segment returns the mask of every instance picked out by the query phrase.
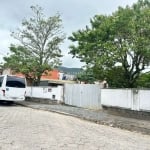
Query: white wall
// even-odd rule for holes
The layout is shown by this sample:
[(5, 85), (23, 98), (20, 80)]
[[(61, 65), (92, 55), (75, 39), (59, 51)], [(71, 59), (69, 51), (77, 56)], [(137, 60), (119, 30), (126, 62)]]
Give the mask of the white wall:
[(65, 87), (65, 93), (63, 90), (63, 86), (53, 87), (27, 87), (26, 94), (26, 96), (30, 97), (48, 99), (52, 100), (53, 99), (53, 95), (55, 95), (55, 100), (63, 101), (63, 95), (64, 93), (65, 99), (64, 100), (65, 104), (72, 105), (85, 108), (100, 109), (102, 104), (103, 105), (110, 107), (119, 107), (124, 109), (128, 109), (140, 111), (140, 110), (145, 111), (150, 111), (150, 90), (126, 89), (101, 89), (99, 85), (78, 84), (66, 84)]
[(132, 89), (101, 89), (101, 104), (110, 107), (118, 107), (128, 109), (139, 111), (141, 110), (146, 111), (150, 111), (150, 90), (146, 90)]
[(53, 100), (54, 99), (53, 95), (55, 95), (55, 100), (63, 101), (63, 86), (60, 86), (56, 87), (27, 87), (26, 94), (27, 97), (40, 98)]
[(150, 90), (140, 90), (139, 93), (139, 98), (140, 100), (139, 105), (141, 110), (145, 110), (150, 111)]
[(120, 107), (127, 108), (131, 108), (131, 90), (125, 89), (126, 90), (122, 89), (102, 89), (101, 92), (101, 104), (108, 106)]

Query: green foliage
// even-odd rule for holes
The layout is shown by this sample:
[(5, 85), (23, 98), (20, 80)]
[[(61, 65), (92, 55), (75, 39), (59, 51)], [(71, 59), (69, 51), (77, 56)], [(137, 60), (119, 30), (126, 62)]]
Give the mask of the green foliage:
[(143, 75), (142, 73), (136, 83), (137, 85), (137, 87), (150, 88), (150, 73), (143, 73)]
[(12, 36), (16, 39), (21, 43), (21, 46), (17, 46), (13, 45), (10, 48), (10, 56), (4, 58), (6, 67), (10, 67), (12, 69), (16, 72), (20, 72), (26, 75), (26, 77), (31, 77), (39, 83), (41, 75), (46, 70), (50, 70), (56, 66), (60, 65), (61, 61), (60, 60), (61, 55), (61, 51), (59, 47), (60, 45), (63, 41), (65, 37), (61, 30), (62, 25), (62, 21), (59, 14), (57, 14), (54, 16), (46, 18), (43, 13), (43, 11), (41, 7), (37, 6), (31, 6), (31, 8), (33, 12), (33, 16), (29, 19), (24, 19), (22, 23), (22, 27), (18, 28), (16, 32), (12, 32)]
[(78, 77), (76, 77), (78, 81), (87, 83), (91, 84), (95, 82), (93, 81), (97, 81), (96, 80), (92, 72), (91, 71), (93, 70), (85, 70), (81, 72), (81, 73), (76, 76)]
[(144, 70), (147, 65), (148, 67), (150, 60), (150, 25), (149, 27), (150, 21), (150, 2), (147, 0), (140, 0), (131, 7), (127, 6), (125, 8), (119, 7), (118, 10), (109, 16), (101, 15), (97, 15), (90, 21), (91, 25), (86, 27), (85, 29), (74, 32), (72, 34), (69, 38), (72, 42), (76, 42), (75, 44), (70, 46), (70, 54), (84, 62), (88, 65), (88, 67), (92, 68), (95, 75), (99, 79), (105, 78), (108, 70), (116, 69), (116, 66), (121, 66), (122, 70), (121, 75), (123, 72), (123, 79), (127, 83), (120, 86), (129, 87), (131, 88), (136, 86), (136, 82), (142, 70)]
[(118, 87), (121, 88), (127, 87), (127, 84), (126, 79), (124, 75), (124, 71), (123, 68), (118, 66), (119, 67), (114, 67), (106, 70), (105, 72), (105, 76), (108, 83), (109, 87), (118, 88)]
[(39, 72), (44, 72), (46, 70), (50, 69), (50, 66), (47, 64), (45, 64), (39, 65), (38, 60), (30, 55), (29, 50), (22, 46), (17, 46), (11, 45), (10, 49), (11, 55), (7, 57), (4, 57), (5, 65), (4, 63), (4, 68), (10, 68), (12, 69), (14, 73), (21, 73), (25, 75), (28, 81), (32, 83), (32, 82), (36, 82), (37, 78), (39, 74)]

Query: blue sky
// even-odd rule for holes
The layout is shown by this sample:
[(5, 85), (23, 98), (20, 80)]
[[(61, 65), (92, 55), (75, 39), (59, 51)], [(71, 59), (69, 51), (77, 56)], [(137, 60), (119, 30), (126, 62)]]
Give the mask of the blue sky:
[[(131, 6), (134, 3), (138, 1), (136, 0), (107, 0), (103, 1), (99, 0), (25, 0), (1, 0), (0, 3), (0, 62), (2, 61), (2, 57), (7, 55), (9, 51), (9, 47), (11, 43), (15, 44), (16, 42), (10, 35), (11, 31), (15, 30), (17, 27), (21, 26), (21, 21), (22, 23), (23, 18), (29, 18), (32, 14), (32, 12), (30, 8), (31, 5), (37, 5), (41, 6), (44, 10), (44, 14), (47, 16), (52, 16), (56, 14), (58, 12), (60, 13), (63, 21), (64, 32), (65, 32), (67, 36), (71, 35), (71, 33), (85, 27), (85, 26), (89, 24), (90, 18), (97, 14), (110, 14), (115, 11), (117, 10), (118, 6), (126, 7), (124, 6), (129, 5)], [(63, 66), (70, 67), (81, 67), (82, 65), (78, 59), (72, 59), (72, 56), (68, 54), (69, 49), (68, 48), (69, 44), (70, 46), (70, 41), (66, 40), (65, 40), (61, 47), (64, 57), (62, 58)]]

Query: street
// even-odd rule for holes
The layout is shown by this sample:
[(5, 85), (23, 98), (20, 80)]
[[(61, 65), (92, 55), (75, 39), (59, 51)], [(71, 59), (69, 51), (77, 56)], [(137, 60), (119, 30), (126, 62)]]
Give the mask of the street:
[(150, 149), (150, 135), (145, 135), (138, 133), (111, 127), (97, 124), (69, 116), (61, 115), (56, 113), (28, 108), (17, 105), (0, 105), (0, 150), (115, 150), (146, 150)]

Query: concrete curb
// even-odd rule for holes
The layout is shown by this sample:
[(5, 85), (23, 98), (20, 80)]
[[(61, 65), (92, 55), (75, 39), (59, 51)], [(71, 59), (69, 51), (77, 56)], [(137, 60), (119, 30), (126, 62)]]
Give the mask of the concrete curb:
[[(21, 104), (21, 103), (16, 103), (22, 106), (28, 107), (33, 109), (43, 110), (43, 111), (50, 111), (50, 112), (58, 113), (58, 114), (66, 115), (66, 116), (78, 117), (79, 118), (79, 116), (78, 115), (70, 114), (70, 113), (62, 112), (62, 111), (56, 111), (56, 110), (47, 110), (47, 109), (42, 109), (42, 108), (35, 108), (36, 107), (30, 106), (31, 105)], [(80, 118), (81, 118), (81, 117)]]

